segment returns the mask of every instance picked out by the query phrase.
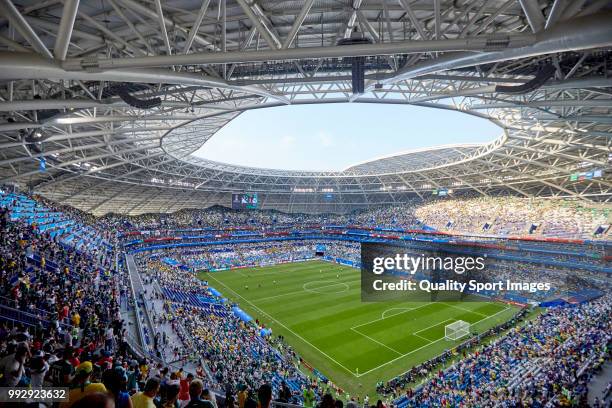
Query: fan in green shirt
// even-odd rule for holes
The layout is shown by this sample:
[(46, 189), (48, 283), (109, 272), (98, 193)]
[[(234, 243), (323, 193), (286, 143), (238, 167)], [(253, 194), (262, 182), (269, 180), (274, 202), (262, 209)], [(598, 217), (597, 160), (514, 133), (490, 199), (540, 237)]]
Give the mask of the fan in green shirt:
[(310, 408), (314, 407), (315, 399), (315, 394), (309, 384), (303, 391), (304, 407), (309, 408)]

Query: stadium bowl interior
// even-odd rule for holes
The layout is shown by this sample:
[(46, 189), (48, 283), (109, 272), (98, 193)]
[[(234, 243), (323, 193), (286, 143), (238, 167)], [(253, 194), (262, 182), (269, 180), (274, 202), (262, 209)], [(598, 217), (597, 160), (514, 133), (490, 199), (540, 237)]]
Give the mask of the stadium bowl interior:
[[(277, 406), (338, 407), (334, 399), (352, 406), (398, 407), (467, 406), (610, 406), (612, 367), (610, 360), (612, 248), (612, 3), (603, 0), (0, 0), (0, 386), (70, 386), (70, 400), (63, 407), (115, 405), (148, 408), (161, 380), (160, 405), (200, 407), (198, 382), (188, 383), (187, 371), (213, 391), (218, 405), (268, 408), (270, 394)], [(310, 104), (332, 108), (340, 104), (425, 108), (454, 112), (494, 124), (499, 132), (486, 143), (455, 143), (408, 150), (360, 162), (337, 171), (292, 170), (241, 165), (194, 154), (241, 115)], [(370, 302), (362, 290), (373, 253), (391, 253), (399, 248), (414, 259), (449, 253), (486, 259), (487, 279), (507, 282), (508, 290), (493, 285), (460, 299), (431, 296), (428, 290), (416, 297)], [(392, 284), (435, 282), (433, 275), (400, 273), (390, 270)]]

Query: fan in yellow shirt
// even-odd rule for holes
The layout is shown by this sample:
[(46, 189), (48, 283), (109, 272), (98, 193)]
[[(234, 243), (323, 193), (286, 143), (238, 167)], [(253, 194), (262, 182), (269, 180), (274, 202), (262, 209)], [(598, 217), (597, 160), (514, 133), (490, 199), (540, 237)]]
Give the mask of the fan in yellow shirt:
[(89, 394), (96, 393), (106, 393), (107, 391), (103, 383), (93, 383), (89, 381), (93, 370), (93, 366), (91, 362), (87, 361), (82, 363), (77, 367), (75, 376), (71, 383), (69, 394), (69, 401), (61, 403), (60, 408), (68, 408), (77, 402), (82, 398)]
[(78, 312), (74, 312), (71, 319), (73, 326), (78, 328), (80, 326), (80, 322), (81, 318)]
[(142, 392), (139, 392), (131, 396), (132, 408), (155, 408), (155, 405), (153, 401), (159, 390), (160, 386), (160, 380), (155, 377), (148, 379)]

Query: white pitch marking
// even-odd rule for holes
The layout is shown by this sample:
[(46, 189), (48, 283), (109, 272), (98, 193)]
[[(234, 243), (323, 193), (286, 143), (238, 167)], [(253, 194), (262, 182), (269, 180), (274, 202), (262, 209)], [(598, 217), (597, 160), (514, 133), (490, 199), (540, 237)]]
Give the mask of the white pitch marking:
[(477, 314), (481, 316), (488, 316), (488, 315), (472, 310), (468, 309), (455, 305), (443, 302), (442, 303), (442, 304), (461, 310), (471, 313)]
[[(304, 292), (308, 292), (318, 294), (338, 294), (347, 292), (350, 288), (348, 284), (343, 282), (335, 282), (328, 285), (312, 288), (307, 287), (307, 285), (318, 282), (325, 283), (329, 283), (334, 281), (328, 281), (316, 280), (314, 281), (305, 282), (302, 286)], [(323, 292), (320, 292), (317, 290), (329, 287), (340, 286), (338, 285), (343, 285), (343, 289), (339, 291), (327, 293)]]
[[(408, 308), (402, 312), (397, 313), (392, 315), (391, 317), (395, 316), (411, 311), (417, 310), (422, 308), (428, 306), (432, 305), (434, 303), (427, 303), (423, 305), (412, 309)], [(376, 319), (351, 327), (351, 329), (357, 328), (363, 326), (379, 321), (389, 318), (390, 317), (382, 317), (377, 319)]]
[(431, 340), (422, 336), (413, 333), (413, 335), (424, 340), (428, 342), (431, 342)]
[[(387, 317), (392, 317), (399, 314), (400, 314), (413, 309), (407, 308), (391, 308), (384, 311), (383, 312), (381, 316), (382, 319), (384, 319)], [(388, 316), (386, 316), (386, 313), (394, 310), (399, 310), (401, 311), (397, 313), (393, 313)]]
[(212, 276), (211, 276), (214, 280), (242, 299), (261, 314), (266, 316), (284, 328), (298, 338), (316, 350), (349, 373), (354, 376), (359, 377), (353, 371), (349, 369), (324, 352), (314, 345), (273, 317), (259, 308), (222, 282)]
[[(316, 350), (353, 376), (358, 378), (369, 373), (379, 369), (400, 359), (421, 350), (426, 347), (446, 339), (443, 337), (437, 340), (428, 343), (416, 349), (397, 357), (367, 371), (362, 373), (356, 374), (345, 366), (314, 345), (273, 317), (256, 306), (251, 302), (223, 283), (211, 275), (210, 277), (242, 299), (252, 307), (284, 328), (298, 338)], [(508, 307), (492, 315), (487, 316), (477, 312), (472, 312), (485, 316), (484, 318), (470, 325), (474, 325), (493, 317), (510, 309), (510, 307)], [(385, 318), (379, 318), (366, 323), (351, 327), (351, 329), (368, 338), (370, 337), (354, 329), (377, 321), (383, 320)], [(433, 303), (425, 303), (427, 304), (395, 314), (393, 316), (410, 311), (419, 309), (430, 305)], [(436, 324), (422, 330), (424, 330), (436, 326)], [(378, 343), (375, 339), (370, 338), (370, 340), (376, 341)]]
[[(308, 291), (303, 289), (297, 291), (276, 295), (260, 298), (251, 300), (254, 302), (266, 301), (268, 300), (286, 296), (291, 295), (307, 294), (311, 295), (313, 291)], [(348, 286), (349, 285), (343, 282), (337, 282), (336, 284), (324, 286), (315, 289), (319, 289), (332, 286), (336, 286), (340, 284), (343, 284)], [(334, 294), (343, 293), (347, 291), (342, 291), (344, 292), (332, 293), (328, 293), (330, 294)]]
[(351, 330), (372, 341), (394, 352), (399, 355), (402, 355), (402, 353), (396, 350), (377, 340), (353, 328), (351, 328)]
[[(424, 331), (436, 326), (440, 325), (454, 319), (447, 319), (437, 324), (435, 324), (426, 328), (420, 330), (413, 333), (413, 334), (417, 335), (416, 334)], [(429, 341), (431, 341), (430, 339)]]
[[(439, 339), (434, 341), (433, 341), (407, 353), (397, 357), (397, 358), (388, 361), (376, 367), (369, 370), (356, 376), (359, 377), (365, 375), (371, 372), (379, 369), (400, 359), (418, 351), (426, 347), (439, 342), (446, 339), (443, 337)], [(486, 317), (476, 322), (471, 324), (471, 326), (493, 317), (510, 309), (510, 307), (508, 307), (492, 315)], [(432, 325), (428, 328), (433, 327)]]

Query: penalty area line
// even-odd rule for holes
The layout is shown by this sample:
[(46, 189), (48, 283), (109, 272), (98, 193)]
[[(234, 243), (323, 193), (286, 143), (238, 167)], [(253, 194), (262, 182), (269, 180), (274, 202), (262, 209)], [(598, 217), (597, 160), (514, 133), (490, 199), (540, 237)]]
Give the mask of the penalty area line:
[[(400, 312), (392, 314), (391, 316), (378, 318), (364, 323), (353, 326), (353, 327), (350, 328), (353, 329), (364, 326), (386, 319), (400, 315), (408, 312), (413, 311), (432, 305), (434, 303), (427, 303), (423, 305), (415, 308), (404, 308), (404, 310)], [(389, 309), (387, 310), (391, 310), (393, 309)]]
[(360, 377), (351, 370), (324, 352), (304, 338), (267, 313), (258, 307), (242, 296), (225, 284), (217, 279), (213, 277), (213, 279), (235, 295), (240, 298), (261, 314), (266, 316), (273, 321), (301, 340), (306, 344), (313, 348), (350, 374), (356, 377)]
[[(409, 352), (399, 356), (397, 358), (388, 361), (382, 364), (363, 373), (358, 374), (357, 377), (365, 375), (381, 368), (401, 359), (422, 349), (429, 346), (437, 343), (444, 340), (446, 341), (445, 337), (443, 337), (434, 341), (430, 341), (429, 343)], [(476, 322), (470, 324), (470, 327), (483, 321), (487, 320), (511, 309), (512, 308), (508, 307), (492, 315), (490, 315)], [(437, 325), (433, 325), (429, 327), (422, 330), (425, 330)], [(449, 321), (454, 319), (448, 319)], [(422, 337), (417, 335), (417, 337)]]
[(403, 354), (402, 353), (396, 350), (377, 340), (353, 328), (349, 329), (353, 331), (358, 334), (376, 343), (401, 356)]
[(427, 347), (442, 340), (444, 340), (444, 338), (442, 338), (435, 341), (431, 341), (428, 343), (418, 348), (407, 353), (401, 355), (380, 365), (369, 370), (365, 372), (358, 374), (357, 377), (358, 377), (362, 376), (379, 369), (385, 366), (401, 359), (426, 347)]
[(476, 314), (482, 316), (487, 317), (490, 316), (473, 310), (468, 309), (452, 304), (451, 304), (444, 302), (440, 302), (443, 304), (450, 307), (470, 313)]
[[(390, 317), (389, 318), (399, 314), (403, 313), (407, 311), (412, 310), (411, 308), (401, 308), (397, 307), (399, 308), (391, 308), (386, 310), (381, 314), (381, 318), (384, 319), (388, 317)], [(396, 313), (392, 313), (388, 315), (386, 315), (387, 312), (394, 311), (394, 310), (398, 310), (400, 311)]]
[[(441, 322), (430, 326), (423, 329), (417, 331), (412, 334), (416, 335), (421, 332), (428, 330), (432, 328), (443, 324), (451, 320), (455, 320), (450, 318)], [(427, 339), (430, 341), (432, 340)]]

